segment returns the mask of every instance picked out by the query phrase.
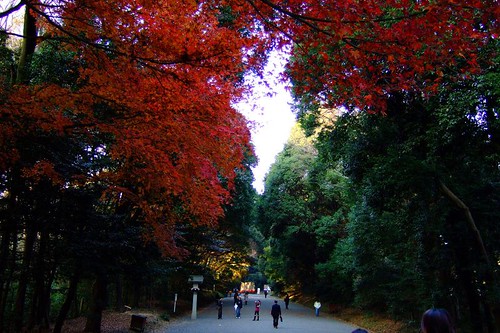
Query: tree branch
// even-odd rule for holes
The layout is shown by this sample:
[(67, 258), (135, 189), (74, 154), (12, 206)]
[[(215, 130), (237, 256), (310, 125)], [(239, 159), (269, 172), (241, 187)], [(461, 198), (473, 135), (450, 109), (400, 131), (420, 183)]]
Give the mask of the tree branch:
[(20, 1), (17, 5), (13, 6), (6, 10), (2, 12), (0, 12), (0, 18), (6, 17), (15, 12), (19, 10), (23, 5), (24, 7), (24, 2), (22, 1)]
[(482, 254), (488, 266), (490, 266), (490, 261), (479, 230), (478, 229), (468, 206), (449, 189), (444, 183), (440, 181), (439, 183), (441, 191), (459, 208), (463, 210), (467, 221), (469, 225), (473, 231), (476, 239), (480, 248)]

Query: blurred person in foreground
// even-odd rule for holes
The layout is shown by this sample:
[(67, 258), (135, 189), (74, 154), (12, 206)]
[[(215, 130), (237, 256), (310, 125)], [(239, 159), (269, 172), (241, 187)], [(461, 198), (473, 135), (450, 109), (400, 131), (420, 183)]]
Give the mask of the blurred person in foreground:
[(452, 322), (451, 317), (448, 312), (444, 309), (436, 309), (432, 308), (424, 312), (421, 321), (421, 333), (456, 333)]

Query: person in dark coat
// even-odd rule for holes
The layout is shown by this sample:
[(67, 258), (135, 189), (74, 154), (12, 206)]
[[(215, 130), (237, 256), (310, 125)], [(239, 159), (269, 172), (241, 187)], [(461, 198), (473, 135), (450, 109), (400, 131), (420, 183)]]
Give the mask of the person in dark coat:
[(222, 319), (222, 312), (223, 304), (223, 300), (221, 297), (217, 302), (218, 318), (218, 319)]
[(281, 308), (277, 300), (275, 300), (271, 310), (271, 314), (273, 318), (273, 327), (277, 329), (278, 327), (279, 318), (280, 320), (281, 318)]
[(285, 308), (288, 309), (289, 309), (289, 304), (290, 298), (288, 294), (289, 293), (287, 293), (284, 298)]
[(239, 294), (236, 288), (234, 291), (233, 301), (234, 299), (234, 301), (233, 305), (236, 304), (239, 296)]
[(241, 298), (241, 297), (238, 296), (236, 304), (235, 303), (236, 307), (235, 309), (236, 311), (236, 318), (240, 319), (241, 317), (241, 310), (243, 306), (243, 302)]

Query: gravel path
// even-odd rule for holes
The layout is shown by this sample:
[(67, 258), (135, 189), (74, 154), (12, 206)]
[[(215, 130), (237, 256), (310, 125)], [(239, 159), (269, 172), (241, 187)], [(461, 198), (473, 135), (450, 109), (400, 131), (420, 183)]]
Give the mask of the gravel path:
[[(172, 333), (217, 333), (219, 332), (256, 333), (276, 332), (272, 324), (272, 318), (270, 314), (270, 310), (274, 300), (278, 300), (282, 309), (283, 321), (279, 323), (278, 330), (289, 332), (326, 333), (351, 333), (356, 327), (334, 319), (330, 316), (321, 312), (319, 318), (315, 316), (313, 307), (308, 308), (298, 304), (291, 302), (287, 311), (285, 308), (284, 302), (280, 299), (270, 296), (266, 298), (262, 295), (250, 295), (248, 303), (241, 311), (241, 319), (236, 319), (234, 314), (233, 303), (233, 298), (224, 298), (223, 319), (217, 320), (217, 310), (215, 305), (199, 310), (198, 315), (196, 320), (191, 320), (191, 315), (171, 321), (165, 332)], [(262, 303), (259, 321), (252, 321), (254, 310), (254, 300), (260, 299)]]

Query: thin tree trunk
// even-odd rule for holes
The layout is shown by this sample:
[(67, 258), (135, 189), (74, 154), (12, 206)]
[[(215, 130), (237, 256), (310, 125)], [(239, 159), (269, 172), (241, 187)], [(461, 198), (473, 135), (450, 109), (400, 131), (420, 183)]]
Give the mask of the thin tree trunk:
[(100, 333), (101, 329), (102, 313), (105, 308), (106, 304), (106, 290), (107, 286), (105, 274), (103, 272), (99, 272), (97, 276), (96, 280), (93, 286), (92, 297), (88, 314), (85, 328), (84, 332)]
[(28, 224), (26, 228), (25, 248), (24, 249), (23, 260), (20, 275), (19, 282), (14, 309), (13, 319), (14, 324), (14, 328), (16, 332), (20, 332), (23, 325), (26, 297), (27, 288), (29, 280), (29, 269), (31, 266), (31, 260), (36, 236), (36, 232), (33, 227)]
[[(4, 317), (7, 301), (10, 282), (7, 277), (7, 270), (8, 264), (12, 258), (14, 261), (14, 256), (9, 249), (13, 233), (9, 225), (5, 225), (2, 229), (1, 241), (0, 250), (0, 332), (3, 331), (4, 325)], [(7, 218), (5, 224), (10, 224), (10, 218)]]
[[(50, 326), (50, 319), (51, 297), (51, 287), (55, 277), (56, 268), (51, 266), (49, 267), (44, 259), (48, 257), (46, 251), (41, 251), (45, 254), (40, 258), (44, 261), (42, 273), (42, 277), (40, 280), (40, 288), (38, 292), (36, 306), (34, 309), (35, 311), (35, 325), (44, 329), (44, 330), (48, 330)], [(47, 243), (49, 236), (46, 232), (45, 239), (45, 243)]]
[(6, 213), (6, 218), (2, 227), (2, 235), (0, 261), (0, 332), (7, 327), (8, 323), (5, 322), (5, 315), (9, 298), (13, 278), (17, 263), (17, 254), (19, 226), (17, 222), (19, 221), (19, 210), (18, 197), (20, 190), (20, 172), (18, 167), (13, 167), (8, 179), (8, 197)]
[(24, 37), (22, 43), (21, 51), (18, 64), (16, 79), (16, 83), (20, 83), (25, 84), (29, 83), (29, 66), (31, 59), (36, 47), (37, 39), (36, 18), (30, 13), (29, 6), (25, 6), (24, 25), (24, 31), (23, 33)]
[(463, 210), (464, 214), (469, 225), (473, 232), (479, 247), (481, 253), (488, 267), (488, 271), (490, 268), (490, 261), (481, 235), (478, 229), (468, 206), (459, 198), (442, 182), (440, 182), (440, 187), (442, 192), (454, 203), (461, 209)]
[[(17, 70), (16, 83), (21, 84), (29, 83), (29, 72), (28, 70), (31, 59), (36, 47), (37, 38), (36, 22), (36, 18), (30, 14), (29, 5), (25, 5), (25, 10), (23, 34), (24, 38), (22, 43), (18, 66)], [(14, 328), (16, 332), (20, 331), (23, 324), (24, 311), (27, 287), (28, 283), (28, 276), (27, 271), (29, 266), (35, 238), (35, 231), (30, 229), (29, 222), (27, 222), (26, 229), (26, 239), (23, 262), (22, 270), (19, 281), (13, 316)]]
[(47, 246), (46, 241), (47, 234), (45, 231), (40, 233), (39, 244), (38, 249), (38, 253), (33, 256), (37, 256), (35, 257), (33, 265), (33, 273), (34, 281), (33, 294), (31, 302), (31, 310), (30, 317), (28, 321), (28, 329), (32, 329), (34, 327), (43, 325), (43, 316), (40, 311), (43, 306), (44, 308), (45, 296), (45, 285), (46, 269), (45, 265), (46, 247)]
[[(467, 205), (457, 196), (442, 182), (440, 182), (440, 189), (453, 203), (463, 211), (467, 221), (473, 233), (482, 256), (487, 266), (485, 272), (485, 280), (488, 284), (493, 286), (496, 284), (497, 278), (493, 269), (480, 232), (477, 227), (473, 217)], [(500, 307), (498, 303), (499, 301), (494, 299), (491, 304), (487, 304), (487, 299), (483, 299), (483, 303), (485, 303), (485, 311), (491, 311), (486, 316), (496, 322), (489, 324), (490, 327), (494, 326), (493, 330), (489, 333), (495, 333), (500, 332)]]
[(120, 274), (117, 274), (116, 277), (116, 303), (115, 307), (116, 311), (122, 312), (124, 308), (123, 293), (123, 288), (122, 279)]
[(61, 333), (62, 328), (65, 320), (70, 310), (72, 302), (76, 299), (76, 295), (78, 283), (80, 279), (80, 269), (77, 264), (77, 266), (74, 273), (70, 280), (70, 285), (66, 297), (65, 301), (60, 310), (54, 326), (53, 333)]
[(1, 313), (0, 314), (1, 318), (0, 323), (0, 331), (7, 328), (9, 324), (5, 320), (5, 313), (10, 295), (12, 293), (11, 288), (15, 271), (16, 263), (16, 250), (18, 246), (18, 238), (16, 233), (12, 234), (12, 249), (8, 263), (6, 274), (4, 278), (5, 283), (4, 284), (4, 288), (1, 295), (0, 308)]

